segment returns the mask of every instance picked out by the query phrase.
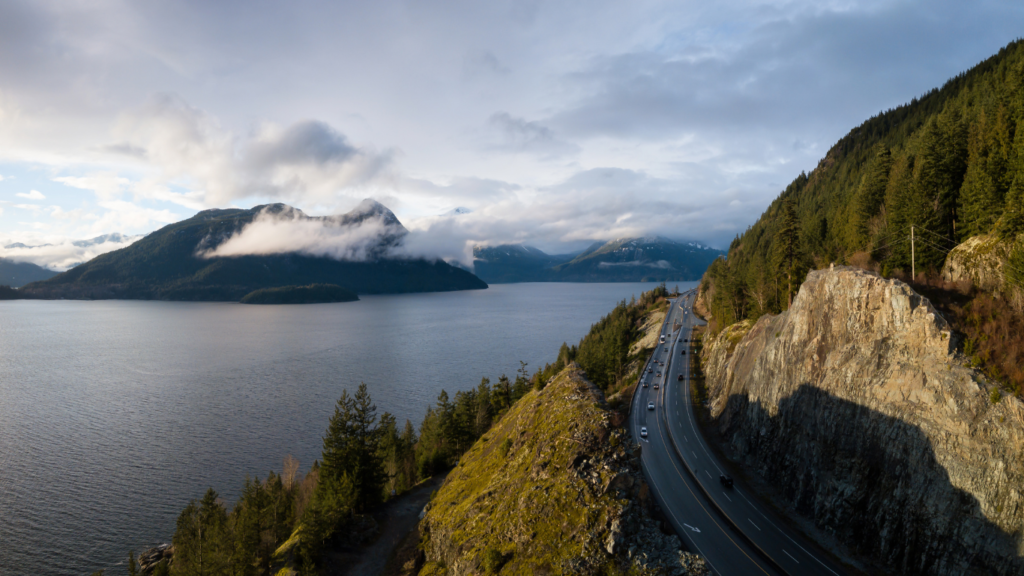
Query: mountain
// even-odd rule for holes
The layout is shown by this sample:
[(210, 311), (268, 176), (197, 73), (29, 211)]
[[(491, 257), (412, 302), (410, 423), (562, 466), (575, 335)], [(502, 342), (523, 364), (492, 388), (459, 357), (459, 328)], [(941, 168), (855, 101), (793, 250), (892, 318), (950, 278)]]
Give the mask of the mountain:
[(549, 255), (534, 247), (515, 244), (508, 244), (492, 247), (474, 247), (474, 273), (489, 283), (505, 283), (550, 281), (552, 267), (572, 259), (574, 255)]
[(722, 252), (694, 242), (683, 243), (660, 237), (647, 238), (627, 238), (610, 241), (599, 247), (593, 246), (569, 262), (555, 266), (554, 271), (560, 281), (587, 282), (684, 281), (698, 280), (707, 268)]
[(721, 251), (708, 248), (698, 243), (684, 243), (660, 237), (648, 238), (628, 238), (595, 243), (577, 255), (549, 255), (536, 248), (520, 245), (504, 245), (487, 248), (477, 247), (474, 251), (474, 272), (487, 282), (495, 283), (541, 281), (574, 282), (690, 281), (699, 279), (708, 265), (721, 255)]
[(29, 262), (19, 262), (5, 258), (0, 258), (0, 285), (3, 285), (17, 288), (29, 283), (54, 277), (59, 273)]
[(905, 280), (926, 295), (962, 336), (963, 352), (1010, 392), (1024, 396), (1024, 374), (1020, 362), (1024, 348), (1024, 41), (1015, 41), (988, 59), (923, 96), (865, 121), (840, 139), (810, 173), (799, 175), (748, 229), (731, 243), (728, 257), (712, 264), (702, 283), (702, 294), (715, 331), (738, 321), (785, 311), (809, 269), (828, 267), (830, 263), (853, 265)]
[[(368, 199), (349, 214), (313, 218), (285, 204), (260, 205), (250, 209), (215, 209), (203, 211), (188, 219), (159, 229), (125, 248), (104, 254), (53, 278), (26, 286), (20, 291), (29, 298), (96, 298), (236, 301), (256, 289), (313, 284), (333, 284), (359, 294), (441, 291), (487, 288), (485, 283), (470, 273), (439, 261), (390, 258), (389, 250), (401, 244), (407, 232), (395, 215), (381, 204)], [(308, 243), (289, 247), (297, 238)]]

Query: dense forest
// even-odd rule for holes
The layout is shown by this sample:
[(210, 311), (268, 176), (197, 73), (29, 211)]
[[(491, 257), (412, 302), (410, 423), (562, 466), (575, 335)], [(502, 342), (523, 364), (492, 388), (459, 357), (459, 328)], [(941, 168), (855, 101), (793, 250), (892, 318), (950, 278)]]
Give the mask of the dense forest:
[[(486, 377), (474, 388), (456, 392), (453, 398), (443, 389), (433, 406), (429, 406), (417, 432), (408, 419), (401, 428), (393, 415), (386, 412), (378, 415), (366, 385), (361, 383), (354, 395), (343, 391), (325, 431), (321, 456), (304, 475), (299, 473), (298, 461), (286, 457), (281, 475), (269, 472), (266, 478), (247, 478), (237, 502), (229, 508), (212, 487), (200, 499), (189, 502), (179, 516), (173, 538), (173, 561), (157, 564), (152, 574), (181, 576), (218, 575), (269, 576), (288, 566), (302, 574), (321, 574), (326, 551), (357, 545), (367, 537), (366, 515), (391, 498), (401, 495), (419, 482), (446, 471), (520, 399), (532, 389), (540, 389), (570, 362), (577, 362), (603, 390), (613, 390), (634, 381), (649, 349), (630, 354), (646, 313), (664, 304), (667, 291), (663, 284), (626, 304), (625, 300), (593, 326), (577, 346), (563, 344), (556, 361), (530, 375), (524, 362), (513, 378), (502, 375), (494, 385)], [(127, 570), (133, 576), (139, 573), (133, 551)]]
[[(858, 266), (910, 282), (936, 304), (964, 337), (964, 352), (993, 379), (1018, 394), (1024, 385), (1024, 374), (1018, 364), (1024, 359), (1022, 300), (1024, 277), (1024, 42), (1015, 41), (987, 60), (910, 103), (872, 117), (838, 141), (810, 174), (802, 173), (772, 203), (757, 222), (732, 241), (727, 257), (712, 263), (701, 285), (716, 330), (737, 321), (786, 310), (807, 272), (833, 262)], [(949, 251), (969, 238), (985, 234), (1010, 248), (1001, 290), (983, 292), (974, 287), (943, 282), (940, 272)]]

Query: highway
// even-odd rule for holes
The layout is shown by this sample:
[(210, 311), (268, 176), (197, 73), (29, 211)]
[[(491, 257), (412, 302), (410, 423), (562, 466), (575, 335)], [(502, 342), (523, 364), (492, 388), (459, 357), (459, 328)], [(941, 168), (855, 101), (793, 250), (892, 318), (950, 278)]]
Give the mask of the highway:
[[(704, 324), (691, 312), (696, 291), (689, 291), (672, 301), (662, 329), (667, 341), (659, 345), (649, 362), (650, 372), (645, 372), (640, 381), (648, 386), (639, 388), (634, 396), (630, 419), (634, 437), (641, 443), (643, 469), (653, 493), (666, 516), (690, 550), (703, 556), (715, 574), (722, 575), (816, 575), (837, 576), (846, 572), (820, 553), (819, 549), (788, 528), (736, 478), (732, 487), (724, 487), (718, 479), (725, 471), (698, 430), (691, 403), (689, 353), (693, 326)], [(641, 428), (647, 428), (647, 438), (641, 437)], [(654, 404), (654, 410), (647, 409), (649, 402)]]

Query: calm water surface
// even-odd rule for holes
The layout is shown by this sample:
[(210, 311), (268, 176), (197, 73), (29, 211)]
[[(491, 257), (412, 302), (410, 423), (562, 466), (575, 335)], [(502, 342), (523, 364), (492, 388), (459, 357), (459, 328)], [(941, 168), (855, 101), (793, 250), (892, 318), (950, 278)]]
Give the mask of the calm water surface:
[(452, 393), (476, 386), (483, 376), (513, 375), (522, 359), (532, 370), (554, 360), (562, 341), (574, 343), (620, 300), (653, 288), (652, 284), (545, 284), (494, 285), (483, 291), (367, 297), (355, 303), (290, 306), (250, 306), (228, 303), (29, 301), (0, 302), (0, 576), (86, 574), (107, 567), (108, 575), (124, 573), (126, 553), (170, 541), (179, 511), (211, 485), (232, 503), (245, 477), (280, 470), (284, 456), (295, 455), (304, 470), (320, 455), (321, 437), (340, 392), (366, 382), (378, 408), (417, 425), (442, 388)]

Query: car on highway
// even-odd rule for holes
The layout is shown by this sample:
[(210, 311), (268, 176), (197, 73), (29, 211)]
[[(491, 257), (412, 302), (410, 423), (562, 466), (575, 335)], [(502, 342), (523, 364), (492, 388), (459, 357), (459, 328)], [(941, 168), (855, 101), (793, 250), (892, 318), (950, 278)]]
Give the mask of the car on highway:
[(681, 355), (685, 355), (686, 354), (686, 350), (684, 348), (681, 353)]
[(724, 487), (729, 488), (733, 488), (733, 479), (728, 475), (722, 474), (724, 475), (720, 475), (720, 482)]
[(640, 434), (641, 437), (643, 438), (647, 438), (648, 436), (647, 428), (645, 427), (641, 427)]
[(655, 383), (653, 387), (656, 390), (660, 389), (659, 388), (659, 384)]
[(648, 387), (648, 383), (647, 382), (643, 382), (642, 385), (643, 388), (647, 388)]
[(683, 374), (679, 374), (677, 377), (678, 382), (679, 381), (683, 381), (684, 377), (683, 378)]
[(654, 410), (654, 404), (653, 402), (649, 402), (648, 405), (648, 410)]

